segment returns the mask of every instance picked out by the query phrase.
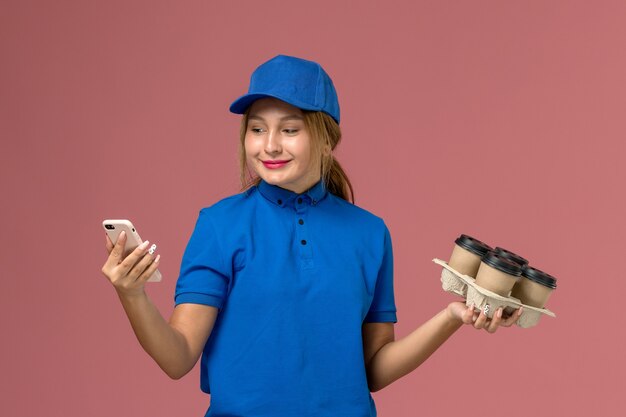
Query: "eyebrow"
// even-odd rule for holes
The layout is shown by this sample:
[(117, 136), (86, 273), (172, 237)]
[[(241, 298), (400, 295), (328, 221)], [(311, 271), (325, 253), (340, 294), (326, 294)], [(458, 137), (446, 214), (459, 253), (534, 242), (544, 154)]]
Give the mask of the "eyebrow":
[[(301, 120), (305, 119), (303, 117), (296, 114), (290, 114), (292, 115), (287, 115), (280, 118), (281, 121), (290, 120), (294, 119), (297, 120)], [(254, 119), (263, 121), (266, 120), (262, 117), (258, 115), (249, 115), (248, 120)]]

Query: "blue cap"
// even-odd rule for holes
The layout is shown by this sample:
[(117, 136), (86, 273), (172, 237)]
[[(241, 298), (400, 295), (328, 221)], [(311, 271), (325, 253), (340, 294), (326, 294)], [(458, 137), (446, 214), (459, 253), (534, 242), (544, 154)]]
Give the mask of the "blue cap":
[(338, 124), (340, 120), (340, 111), (337, 94), (332, 81), (319, 63), (295, 57), (283, 55), (279, 55), (257, 67), (251, 76), (248, 93), (240, 97), (230, 105), (230, 111), (237, 114), (244, 114), (248, 107), (257, 99), (268, 97), (276, 98), (303, 110), (327, 112)]

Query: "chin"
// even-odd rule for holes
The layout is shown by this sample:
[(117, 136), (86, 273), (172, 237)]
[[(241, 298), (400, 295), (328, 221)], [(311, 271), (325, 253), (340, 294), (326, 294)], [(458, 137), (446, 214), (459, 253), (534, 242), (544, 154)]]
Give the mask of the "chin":
[(287, 184), (285, 181), (277, 180), (265, 179), (265, 183), (266, 182), (269, 184), (282, 187)]
[(271, 175), (260, 175), (256, 174), (267, 183), (274, 185), (279, 185), (283, 182), (282, 181), (281, 179)]
[(263, 169), (256, 173), (267, 182), (273, 183), (285, 181), (285, 177), (289, 177), (288, 173), (282, 172), (273, 172), (270, 170), (263, 167)]

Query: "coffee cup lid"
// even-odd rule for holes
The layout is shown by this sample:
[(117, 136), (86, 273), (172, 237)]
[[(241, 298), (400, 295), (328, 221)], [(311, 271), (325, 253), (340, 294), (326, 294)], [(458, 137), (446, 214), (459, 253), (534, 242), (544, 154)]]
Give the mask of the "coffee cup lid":
[(481, 257), (483, 256), (488, 252), (492, 250), (490, 246), (468, 235), (463, 234), (455, 240), (455, 243), (461, 247)]
[(482, 257), (481, 261), (488, 265), (505, 273), (518, 277), (520, 276), (522, 271), (521, 266), (517, 263), (494, 252), (495, 251), (490, 251)]
[(500, 247), (496, 247), (494, 251), (496, 253), (500, 255), (517, 263), (521, 266), (526, 265), (529, 263), (526, 259), (512, 252)]
[(522, 269), (522, 275), (530, 280), (547, 287), (554, 289), (556, 288), (556, 278), (542, 271), (528, 265), (525, 265)]

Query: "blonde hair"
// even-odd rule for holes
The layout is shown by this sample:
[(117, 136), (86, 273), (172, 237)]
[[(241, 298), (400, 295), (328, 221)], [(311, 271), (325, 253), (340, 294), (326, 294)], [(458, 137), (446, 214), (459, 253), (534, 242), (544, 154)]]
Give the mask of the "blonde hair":
[[(344, 200), (354, 203), (354, 192), (349, 178), (339, 163), (334, 157), (332, 152), (340, 142), (342, 137), (340, 127), (332, 117), (323, 112), (302, 110), (304, 117), (304, 123), (311, 137), (312, 165), (320, 167), (321, 177), (328, 191)], [(248, 166), (245, 150), (245, 137), (247, 129), (249, 107), (242, 117), (240, 129), (239, 156), (241, 191), (244, 191), (253, 186), (257, 186), (262, 179)]]

